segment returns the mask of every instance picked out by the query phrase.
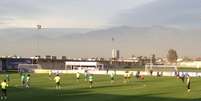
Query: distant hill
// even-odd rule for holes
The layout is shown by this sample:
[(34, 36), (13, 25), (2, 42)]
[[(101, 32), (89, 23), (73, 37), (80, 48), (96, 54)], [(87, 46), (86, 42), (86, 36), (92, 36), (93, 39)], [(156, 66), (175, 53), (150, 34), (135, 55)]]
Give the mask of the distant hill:
[[(133, 54), (138, 55), (149, 55), (153, 53), (161, 56), (165, 56), (169, 48), (174, 48), (178, 51), (179, 55), (190, 56), (201, 56), (200, 50), (201, 50), (200, 44), (201, 30), (197, 29), (183, 29), (179, 28), (158, 26), (148, 27), (136, 27), (123, 26), (117, 27), (112, 28), (95, 30), (93, 29), (44, 29), (40, 30), (32, 29), (0, 29), (0, 45), (4, 46), (6, 42), (6, 47), (0, 50), (0, 53), (5, 54), (9, 54), (32, 55), (38, 53), (44, 55), (48, 54), (59, 55), (66, 55), (72, 57), (93, 57), (97, 56), (102, 57), (111, 57), (111, 49), (114, 48), (120, 49), (121, 55), (128, 57)], [(115, 40), (112, 43), (112, 38)], [(30, 53), (25, 52), (30, 50)]]

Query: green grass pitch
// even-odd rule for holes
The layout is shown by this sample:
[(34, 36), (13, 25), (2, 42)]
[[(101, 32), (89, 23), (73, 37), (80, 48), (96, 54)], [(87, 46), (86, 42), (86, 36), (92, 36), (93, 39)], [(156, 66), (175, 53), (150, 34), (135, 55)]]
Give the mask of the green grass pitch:
[[(143, 80), (137, 80), (133, 78), (127, 83), (122, 82), (124, 81), (123, 76), (116, 76), (115, 81), (112, 85), (108, 76), (95, 75), (95, 79), (94, 88), (90, 89), (89, 87), (89, 83), (84, 80), (83, 75), (79, 82), (76, 82), (75, 75), (69, 74), (61, 75), (62, 81), (62, 90), (55, 90), (55, 83), (53, 80), (49, 80), (48, 74), (31, 74), (31, 88), (24, 88), (20, 87), (20, 74), (10, 74), (11, 81), (9, 82), (8, 93), (8, 101), (201, 101), (201, 78), (192, 78), (192, 84), (191, 88), (192, 88), (190, 93), (187, 92), (185, 85), (182, 81), (174, 77), (147, 77)], [(1, 81), (5, 76), (1, 74)]]

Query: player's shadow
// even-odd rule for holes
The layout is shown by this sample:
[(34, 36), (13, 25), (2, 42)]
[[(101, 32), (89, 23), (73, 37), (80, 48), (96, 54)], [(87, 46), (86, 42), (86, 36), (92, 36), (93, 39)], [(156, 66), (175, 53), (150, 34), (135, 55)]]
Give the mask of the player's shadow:
[[(136, 94), (131, 95), (127, 95), (120, 92), (122, 91), (116, 92), (114, 93), (116, 94), (110, 94), (106, 92), (104, 93), (95, 92), (97, 88), (88, 89), (90, 88), (76, 89), (67, 89), (63, 90), (47, 89), (29, 88), (30, 89), (22, 88), (10, 88), (8, 91), (8, 101), (201, 101), (201, 98), (193, 99), (192, 98), (190, 94), (184, 94), (184, 96), (187, 96), (187, 99), (181, 98), (165, 97), (161, 97), (161, 95), (169, 93), (152, 93), (140, 95), (134, 95)], [(134, 93), (138, 91), (133, 91)]]

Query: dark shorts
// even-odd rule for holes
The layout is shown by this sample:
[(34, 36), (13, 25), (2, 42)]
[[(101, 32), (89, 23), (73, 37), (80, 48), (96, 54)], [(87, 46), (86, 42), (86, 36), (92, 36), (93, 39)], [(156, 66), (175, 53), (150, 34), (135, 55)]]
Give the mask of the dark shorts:
[(90, 84), (94, 83), (92, 82), (94, 81), (89, 81)]
[(5, 89), (0, 90), (2, 91), (1, 94), (2, 95), (7, 96), (7, 90)]
[(56, 82), (56, 85), (59, 86), (60, 86), (60, 82)]
[(76, 78), (79, 80), (81, 78)]
[(111, 80), (114, 80), (114, 77), (112, 77)]
[(23, 79), (22, 84), (25, 84), (25, 81)]
[(29, 85), (30, 83), (31, 82), (27, 81), (26, 84)]
[(179, 78), (183, 81), (181, 82), (184, 82), (185, 78), (186, 77), (181, 77)]

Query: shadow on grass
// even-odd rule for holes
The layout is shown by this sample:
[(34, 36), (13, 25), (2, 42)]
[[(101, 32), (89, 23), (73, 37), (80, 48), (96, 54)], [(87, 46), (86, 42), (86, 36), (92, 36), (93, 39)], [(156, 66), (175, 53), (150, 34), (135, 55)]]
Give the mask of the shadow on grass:
[(197, 99), (193, 99), (189, 98), (188, 99), (164, 97), (156, 97), (162, 95), (165, 93), (153, 93), (141, 95), (126, 95), (110, 94), (106, 94), (94, 92), (94, 90), (97, 88), (90, 89), (86, 88), (76, 89), (67, 89), (63, 90), (47, 89), (29, 88), (30, 89), (20, 88), (10, 88), (8, 91), (8, 101), (201, 101), (201, 98)]

